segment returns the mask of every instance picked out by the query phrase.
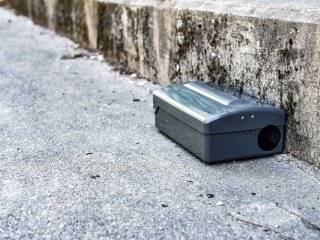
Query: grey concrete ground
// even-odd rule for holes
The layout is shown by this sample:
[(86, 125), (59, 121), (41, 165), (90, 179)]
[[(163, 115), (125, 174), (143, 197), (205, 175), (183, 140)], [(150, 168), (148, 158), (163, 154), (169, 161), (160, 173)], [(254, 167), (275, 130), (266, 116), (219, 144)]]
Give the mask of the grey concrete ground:
[(6, 10), (0, 9), (0, 187), (0, 239), (78, 239), (237, 239), (320, 239), (320, 172), (312, 167), (284, 155), (276, 157), (213, 165), (205, 165), (158, 132), (154, 127), (154, 118), (152, 110), (152, 90), (158, 87), (144, 81), (121, 75), (95, 57), (87, 57), (65, 60), (74, 47), (74, 43), (49, 31), (33, 25), (30, 21), (14, 15)]

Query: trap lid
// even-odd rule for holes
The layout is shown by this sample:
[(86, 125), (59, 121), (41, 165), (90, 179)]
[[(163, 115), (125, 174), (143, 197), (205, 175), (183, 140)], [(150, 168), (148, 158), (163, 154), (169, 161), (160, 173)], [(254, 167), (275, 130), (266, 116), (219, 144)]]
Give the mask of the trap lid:
[(244, 98), (237, 97), (231, 92), (221, 91), (216, 87), (208, 83), (198, 82), (190, 82), (171, 85), (163, 88), (154, 92), (154, 101), (155, 111), (161, 108), (175, 117), (205, 134), (209, 134), (233, 132), (260, 129), (270, 125), (281, 126), (285, 125), (285, 112), (280, 109), (258, 103), (253, 99), (248, 97)]

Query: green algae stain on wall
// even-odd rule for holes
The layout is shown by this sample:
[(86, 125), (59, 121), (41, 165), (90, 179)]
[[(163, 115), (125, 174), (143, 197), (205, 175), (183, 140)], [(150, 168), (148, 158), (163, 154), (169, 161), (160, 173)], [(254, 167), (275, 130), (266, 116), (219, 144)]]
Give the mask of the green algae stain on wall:
[(72, 10), (72, 18), (73, 22), (72, 31), (73, 38), (72, 39), (76, 41), (81, 43), (84, 47), (89, 47), (88, 29), (86, 21), (85, 4), (85, 0), (74, 0)]
[(72, 38), (73, 22), (72, 16), (73, 6), (73, 0), (58, 0), (55, 5), (55, 29), (59, 34)]
[(21, 14), (27, 16), (29, 16), (30, 4), (29, 2), (32, 0), (6, 0), (6, 4), (7, 3), (17, 12), (15, 13)]
[(47, 7), (46, 2), (45, 0), (30, 0), (30, 9), (29, 11), (32, 19), (35, 23), (45, 27), (48, 27), (48, 11)]

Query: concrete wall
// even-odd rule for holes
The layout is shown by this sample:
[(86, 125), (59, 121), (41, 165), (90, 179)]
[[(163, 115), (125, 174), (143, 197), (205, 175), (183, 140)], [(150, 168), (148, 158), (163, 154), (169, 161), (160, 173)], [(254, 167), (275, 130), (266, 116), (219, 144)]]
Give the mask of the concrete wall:
[(289, 153), (310, 163), (320, 166), (320, 124), (319, 119), (320, 109), (319, 105), (320, 99), (320, 31), (318, 19), (320, 6), (312, 11), (299, 14), (299, 6), (292, 12), (282, 8), (272, 12), (262, 6), (244, 7), (242, 11), (238, 5), (225, 6), (222, 0), (220, 5), (209, 3), (196, 4), (192, 1), (175, 0), (171, 1), (149, 1), (119, 0), (108, 1), (88, 0), (7, 0), (9, 5), (23, 15), (28, 15), (37, 23), (50, 28), (82, 44), (83, 46), (101, 51), (110, 62), (122, 65), (157, 83), (165, 84), (195, 79), (223, 84), (256, 97), (262, 101), (288, 110), (288, 121), (286, 146)]

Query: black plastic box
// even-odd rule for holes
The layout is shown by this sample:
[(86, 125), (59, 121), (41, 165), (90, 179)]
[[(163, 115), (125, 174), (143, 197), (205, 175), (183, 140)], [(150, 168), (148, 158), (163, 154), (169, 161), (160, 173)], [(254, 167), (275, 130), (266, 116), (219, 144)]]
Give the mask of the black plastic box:
[(172, 139), (200, 158), (205, 162), (210, 163), (243, 159), (270, 155), (282, 153), (284, 149), (285, 129), (286, 114), (283, 110), (257, 103), (254, 99), (236, 97), (235, 94), (226, 93), (207, 83), (197, 82), (189, 82), (189, 83), (170, 85), (154, 92), (154, 100), (155, 122), (157, 128)]

